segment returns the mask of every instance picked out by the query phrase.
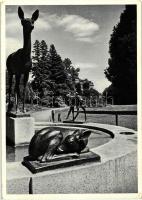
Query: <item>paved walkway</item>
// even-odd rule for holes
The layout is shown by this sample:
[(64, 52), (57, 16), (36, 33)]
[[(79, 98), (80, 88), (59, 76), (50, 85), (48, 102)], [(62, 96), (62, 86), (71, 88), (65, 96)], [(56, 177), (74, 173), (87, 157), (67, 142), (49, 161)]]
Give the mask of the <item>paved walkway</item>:
[(60, 108), (53, 108), (45, 110), (39, 111), (32, 113), (31, 114), (32, 117), (34, 117), (35, 121), (52, 121), (51, 118), (51, 112), (54, 111), (55, 113), (55, 114), (61, 111), (66, 111), (70, 108), (68, 107), (62, 107)]

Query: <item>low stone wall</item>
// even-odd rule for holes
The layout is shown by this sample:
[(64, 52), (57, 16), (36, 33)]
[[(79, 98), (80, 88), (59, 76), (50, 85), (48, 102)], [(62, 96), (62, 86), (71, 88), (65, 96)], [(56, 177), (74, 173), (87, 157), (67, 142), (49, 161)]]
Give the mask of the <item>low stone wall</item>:
[[(94, 164), (88, 164), (84, 166), (71, 167), (71, 168), (59, 170), (54, 172), (44, 172), (40, 174), (22, 177), (18, 177), (14, 179), (7, 180), (7, 194), (29, 194), (29, 187), (30, 177), (34, 178), (33, 179), (33, 194), (49, 194), (66, 193), (64, 194), (73, 193), (131, 193), (137, 193), (137, 179), (136, 152), (132, 153), (126, 156), (105, 162), (106, 163)], [(15, 170), (16, 168), (16, 162), (15, 165)]]
[(132, 153), (132, 154), (113, 160), (100, 164), (92, 164), (82, 167), (76, 167), (76, 169), (65, 170), (58, 173), (54, 173), (49, 175), (47, 174), (43, 176), (33, 178), (33, 193), (37, 194), (62, 193), (133, 193), (137, 192), (137, 184), (136, 157), (136, 153)]

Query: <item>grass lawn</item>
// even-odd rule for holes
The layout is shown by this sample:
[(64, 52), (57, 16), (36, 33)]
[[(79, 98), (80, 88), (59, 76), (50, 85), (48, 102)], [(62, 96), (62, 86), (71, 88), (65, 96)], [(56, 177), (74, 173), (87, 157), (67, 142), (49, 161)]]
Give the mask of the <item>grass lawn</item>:
[[(114, 115), (100, 114), (87, 114), (87, 122), (101, 123), (106, 124), (110, 124), (115, 125), (115, 117)], [(118, 125), (121, 126), (129, 128), (136, 130), (137, 130), (137, 116), (135, 115), (120, 115), (118, 118)], [(84, 114), (82, 113), (80, 113), (77, 118), (77, 121), (84, 121)], [(67, 113), (68, 112), (62, 112), (61, 114), (62, 120), (65, 120)], [(72, 117), (73, 116), (70, 116), (70, 120)]]

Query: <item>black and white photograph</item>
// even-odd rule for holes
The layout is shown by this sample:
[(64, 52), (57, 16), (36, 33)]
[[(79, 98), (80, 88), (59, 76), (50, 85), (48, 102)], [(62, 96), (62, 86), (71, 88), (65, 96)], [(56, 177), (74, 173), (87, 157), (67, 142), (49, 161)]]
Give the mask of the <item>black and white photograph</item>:
[(13, 2), (3, 3), (1, 11), (2, 17), (1, 79), (2, 93), (1, 103), (2, 145), (2, 199), (38, 199), (42, 199), (42, 195), (47, 199), (63, 199), (64, 195), (73, 199), (97, 199), (96, 195), (102, 195), (114, 199), (118, 195), (123, 195), (122, 199), (131, 198), (138, 199), (141, 192), (139, 182), (140, 151), (138, 151), (141, 138), (141, 60), (140, 56), (141, 48), (141, 28), (140, 15), (141, 3), (137, 1), (122, 1), (116, 4), (108, 1), (103, 4), (95, 1), (82, 3), (61, 1), (57, 2), (45, 1), (46, 3), (21, 1), (17, 4)]

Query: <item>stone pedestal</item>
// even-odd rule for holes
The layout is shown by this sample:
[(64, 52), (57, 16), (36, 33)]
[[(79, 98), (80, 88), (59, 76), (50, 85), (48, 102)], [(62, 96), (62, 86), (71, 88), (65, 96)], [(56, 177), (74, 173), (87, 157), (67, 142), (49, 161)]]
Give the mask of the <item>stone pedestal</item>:
[(6, 119), (6, 136), (8, 141), (14, 146), (16, 146), (24, 144), (29, 143), (31, 139), (34, 134), (34, 118), (30, 117), (30, 115), (12, 115), (7, 114)]
[(97, 162), (101, 160), (100, 156), (90, 151), (89, 152), (85, 152), (78, 155), (76, 153), (59, 155), (55, 155), (53, 158), (53, 160), (43, 163), (41, 163), (38, 161), (34, 160), (30, 160), (30, 157), (25, 157), (22, 163), (25, 166), (33, 173), (37, 173), (46, 171), (56, 169), (79, 165), (92, 162)]

